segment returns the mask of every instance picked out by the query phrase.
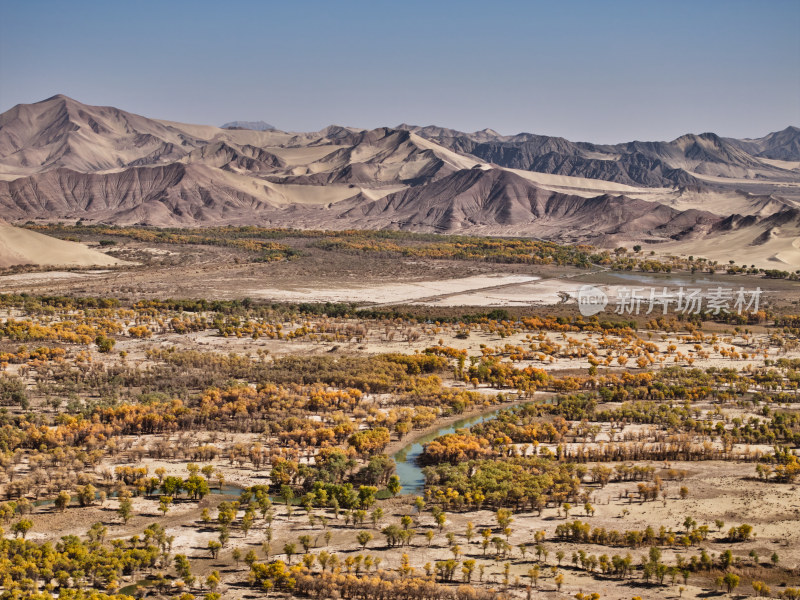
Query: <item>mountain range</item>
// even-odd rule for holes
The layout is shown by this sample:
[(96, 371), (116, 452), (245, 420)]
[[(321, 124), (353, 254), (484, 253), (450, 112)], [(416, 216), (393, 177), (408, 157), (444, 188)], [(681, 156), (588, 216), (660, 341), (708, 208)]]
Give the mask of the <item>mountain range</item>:
[(273, 126), (263, 121), (234, 121), (226, 123), (221, 126), (224, 129), (243, 129), (261, 131), (267, 131), (277, 129)]
[(333, 125), (317, 132), (281, 132), (262, 122), (231, 122), (221, 128), (151, 119), (111, 107), (88, 106), (60, 94), (34, 104), (18, 105), (0, 115), (0, 216), (10, 222), (78, 220), (116, 224), (191, 227), (225, 224), (327, 229), (388, 228), (428, 232), (531, 236), (563, 242), (590, 242), (604, 247), (637, 242), (658, 249), (722, 258), (729, 256), (776, 267), (785, 264), (800, 267), (800, 129), (793, 126), (757, 139), (731, 139), (711, 133), (685, 135), (671, 141), (600, 145), (526, 133), (506, 137), (490, 129), (469, 133), (439, 127), (403, 125), (366, 130)]

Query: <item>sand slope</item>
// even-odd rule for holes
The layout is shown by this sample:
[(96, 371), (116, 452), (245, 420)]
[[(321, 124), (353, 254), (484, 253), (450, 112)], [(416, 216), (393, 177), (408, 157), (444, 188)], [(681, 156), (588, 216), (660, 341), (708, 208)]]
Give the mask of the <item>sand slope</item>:
[(79, 243), (61, 240), (35, 232), (20, 228), (14, 227), (0, 220), (0, 269), (18, 265), (55, 266), (107, 266), (125, 264), (124, 262)]

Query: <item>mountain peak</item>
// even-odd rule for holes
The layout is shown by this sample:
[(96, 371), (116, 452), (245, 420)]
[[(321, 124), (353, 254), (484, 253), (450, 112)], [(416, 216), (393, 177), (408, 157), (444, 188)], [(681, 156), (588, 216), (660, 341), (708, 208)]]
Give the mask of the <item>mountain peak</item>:
[(267, 123), (262, 120), (257, 121), (234, 121), (226, 123), (221, 126), (222, 129), (242, 129), (258, 131), (269, 131), (277, 129), (272, 125)]
[(73, 99), (63, 94), (58, 93), (50, 97), (35, 103), (36, 104), (40, 104), (49, 102), (57, 100), (61, 100), (74, 101)]

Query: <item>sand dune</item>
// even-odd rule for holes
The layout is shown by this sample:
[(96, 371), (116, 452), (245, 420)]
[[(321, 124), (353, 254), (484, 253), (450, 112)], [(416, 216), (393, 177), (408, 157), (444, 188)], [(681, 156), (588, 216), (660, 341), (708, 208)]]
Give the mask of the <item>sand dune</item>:
[(543, 188), (555, 191), (560, 191), (585, 197), (591, 197), (603, 193), (623, 194), (629, 197), (645, 199), (655, 197), (673, 196), (676, 191), (670, 188), (650, 188), (633, 186), (602, 180), (563, 175), (557, 175), (510, 168), (506, 170), (535, 183)]
[(18, 265), (53, 266), (104, 266), (128, 264), (122, 261), (79, 243), (61, 240), (35, 232), (11, 226), (5, 222), (0, 220), (0, 269)]
[(760, 268), (793, 271), (800, 268), (800, 209), (786, 209), (763, 218), (734, 216), (717, 223), (708, 234), (695, 238), (690, 237), (686, 239), (656, 246), (662, 252), (666, 251), (681, 254), (698, 256), (718, 261), (723, 267), (731, 259), (740, 264), (754, 265)]

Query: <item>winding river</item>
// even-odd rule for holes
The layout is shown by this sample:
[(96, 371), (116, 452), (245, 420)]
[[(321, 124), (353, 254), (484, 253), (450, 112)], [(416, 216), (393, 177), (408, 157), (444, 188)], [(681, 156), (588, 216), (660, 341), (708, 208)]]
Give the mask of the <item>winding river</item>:
[(425, 480), (422, 469), (417, 460), (422, 453), (424, 445), (440, 436), (453, 433), (458, 429), (462, 429), (492, 419), (499, 413), (521, 405), (517, 403), (509, 406), (491, 409), (483, 413), (463, 418), (429, 433), (414, 439), (393, 455), (396, 465), (396, 471), (402, 486), (401, 494), (411, 494), (418, 495), (423, 492)]

